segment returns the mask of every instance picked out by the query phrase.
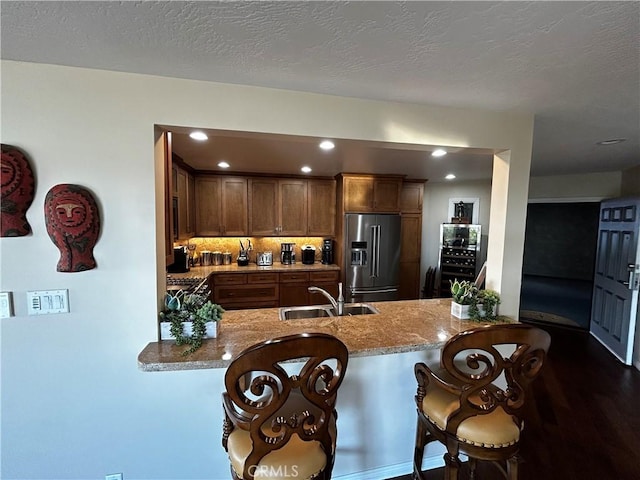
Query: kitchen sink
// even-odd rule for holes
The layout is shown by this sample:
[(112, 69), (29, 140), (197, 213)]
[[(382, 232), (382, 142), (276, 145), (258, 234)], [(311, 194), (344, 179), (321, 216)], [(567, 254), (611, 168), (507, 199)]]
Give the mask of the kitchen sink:
[[(281, 320), (306, 319), (311, 318), (334, 317), (338, 316), (336, 311), (329, 305), (314, 305), (310, 306), (280, 307), (279, 316)], [(344, 316), (375, 314), (380, 313), (374, 306), (364, 303), (348, 303), (344, 305)]]
[(310, 318), (317, 318), (334, 316), (329, 305), (325, 306), (319, 306), (315, 305), (313, 306), (306, 306), (284, 307), (280, 307), (279, 315), (281, 320), (303, 319)]
[(379, 312), (375, 307), (369, 304), (365, 303), (353, 303), (349, 304), (344, 304), (344, 315), (359, 315), (374, 314), (378, 314)]

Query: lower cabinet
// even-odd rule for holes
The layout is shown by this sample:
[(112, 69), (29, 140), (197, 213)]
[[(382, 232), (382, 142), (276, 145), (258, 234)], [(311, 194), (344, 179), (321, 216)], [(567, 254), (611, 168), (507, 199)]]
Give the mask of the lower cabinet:
[(308, 305), (309, 295), (308, 289), (309, 283), (309, 272), (293, 272), (289, 273), (279, 273), (280, 283), (280, 297), (279, 295), (280, 306), (299, 306)]
[(227, 309), (262, 308), (277, 307), (279, 299), (279, 286), (277, 280), (278, 273), (253, 273), (249, 274), (217, 274), (213, 275), (213, 289), (215, 302)]
[(330, 293), (336, 299), (338, 295), (338, 285), (339, 271), (324, 271), (318, 272), (310, 271), (308, 272), (294, 272), (280, 273), (280, 306), (299, 306), (330, 303), (327, 298), (318, 293), (313, 293), (308, 291), (308, 287), (315, 286), (323, 289)]
[(324, 289), (330, 293), (334, 298), (338, 296), (338, 287), (339, 271), (308, 271), (296, 270), (298, 271), (287, 272), (212, 274), (210, 278), (213, 294), (213, 301), (226, 309), (265, 308), (284, 306), (297, 306), (329, 303), (325, 297), (319, 294), (311, 294), (307, 291), (309, 286), (316, 286)]

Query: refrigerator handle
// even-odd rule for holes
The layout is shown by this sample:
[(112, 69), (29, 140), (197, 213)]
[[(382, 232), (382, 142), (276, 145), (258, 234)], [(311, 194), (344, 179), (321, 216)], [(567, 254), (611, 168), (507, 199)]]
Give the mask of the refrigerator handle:
[(377, 266), (376, 264), (378, 257), (376, 254), (378, 248), (377, 244), (376, 225), (372, 225), (371, 228), (371, 247), (372, 255), (370, 267), (370, 277), (376, 277), (377, 270)]
[(381, 226), (377, 224), (376, 229), (377, 236), (376, 247), (376, 269), (375, 276), (379, 278), (380, 270), (380, 255), (381, 233)]

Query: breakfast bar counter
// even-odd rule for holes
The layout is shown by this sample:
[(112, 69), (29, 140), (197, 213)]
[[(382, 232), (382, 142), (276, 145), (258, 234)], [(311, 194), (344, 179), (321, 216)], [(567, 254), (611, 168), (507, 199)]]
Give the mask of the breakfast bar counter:
[(451, 337), (461, 331), (481, 325), (477, 322), (457, 319), (450, 314), (451, 299), (424, 299), (387, 302), (370, 302), (380, 312), (376, 314), (284, 320), (279, 320), (279, 308), (232, 310), (225, 312), (218, 328), (217, 338), (204, 340), (202, 347), (188, 356), (181, 355), (186, 346), (176, 346), (173, 340), (149, 343), (138, 356), (138, 367), (144, 371), (162, 371), (225, 368), (236, 355), (249, 346), (270, 339), (286, 335), (308, 332), (323, 332), (336, 336), (346, 344), (351, 357), (379, 355), (435, 349), (439, 348)]

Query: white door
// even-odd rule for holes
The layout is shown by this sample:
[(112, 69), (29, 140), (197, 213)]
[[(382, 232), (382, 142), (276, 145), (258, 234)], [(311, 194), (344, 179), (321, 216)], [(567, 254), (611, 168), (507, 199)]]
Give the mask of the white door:
[(638, 306), (638, 287), (640, 279), (640, 252), (638, 238), (640, 231), (640, 198), (604, 200), (601, 205), (595, 272), (590, 332), (597, 339), (625, 364), (631, 364)]

